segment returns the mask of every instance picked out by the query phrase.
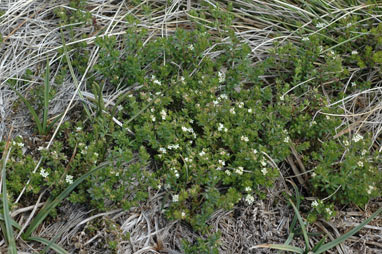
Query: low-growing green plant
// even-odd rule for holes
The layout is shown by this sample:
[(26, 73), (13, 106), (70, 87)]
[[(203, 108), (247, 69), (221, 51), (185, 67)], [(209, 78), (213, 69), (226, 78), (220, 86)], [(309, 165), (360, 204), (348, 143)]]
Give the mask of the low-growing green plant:
[[(60, 254), (67, 253), (63, 248), (51, 241), (44, 238), (38, 237), (32, 235), (37, 228), (51, 212), (56, 207), (80, 184), (91, 175), (100, 170), (106, 167), (109, 163), (105, 162), (89, 170), (74, 181), (71, 179), (66, 178), (66, 181), (70, 183), (57, 197), (51, 196), (39, 212), (32, 220), (23, 233), (21, 238), (25, 241), (35, 241), (43, 244)], [(13, 227), (19, 230), (22, 230), (20, 225), (19, 225), (11, 219), (9, 211), (9, 205), (7, 185), (6, 168), (7, 162), (11, 154), (11, 143), (8, 141), (3, 151), (2, 166), (2, 204), (3, 210), (0, 219), (4, 221), (4, 226), (1, 220), (2, 231), (7, 241), (9, 253), (17, 253), (15, 237)], [(17, 146), (20, 143), (16, 143)]]

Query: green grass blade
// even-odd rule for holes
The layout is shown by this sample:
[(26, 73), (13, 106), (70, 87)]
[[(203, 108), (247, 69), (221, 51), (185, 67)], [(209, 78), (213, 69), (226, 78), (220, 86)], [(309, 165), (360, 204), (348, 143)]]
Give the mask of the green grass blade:
[(288, 251), (296, 253), (303, 254), (304, 252), (304, 250), (300, 248), (288, 245), (282, 244), (260, 244), (262, 245), (257, 245), (251, 248), (251, 249), (260, 248), (264, 248), (275, 249), (279, 250)]
[(294, 204), (290, 199), (289, 201), (292, 206), (294, 210), (298, 220), (300, 224), (300, 226), (302, 231), (306, 246), (306, 248), (309, 248), (309, 240), (307, 232), (305, 227), (304, 224), (303, 220), (298, 210)]
[(58, 245), (44, 238), (38, 237), (31, 237), (27, 239), (33, 241), (35, 241), (41, 243), (45, 245), (56, 252), (56, 253), (63, 254), (69, 254), (69, 252), (68, 252), (64, 249)]
[(332, 241), (328, 243), (323, 245), (320, 248), (319, 247), (315, 253), (316, 254), (322, 253), (332, 248), (341, 243), (356, 233), (360, 230), (367, 224), (382, 212), (382, 207), (381, 207), (367, 219), (362, 223), (353, 229), (343, 235)]
[[(70, 73), (75, 84), (76, 88), (78, 88), (79, 84), (79, 83), (74, 73), (73, 66), (72, 66), (70, 58), (67, 51), (67, 47), (65, 42), (64, 35), (61, 27), (60, 30), (62, 40), (62, 44), (64, 51), (65, 58), (66, 58)], [(83, 103), (84, 109), (90, 120), (91, 118), (91, 114), (86, 104), (87, 103)], [(81, 100), (85, 101), (80, 90), (79, 89), (78, 94)]]
[(16, 90), (12, 88), (19, 97), (24, 103), (26, 105), (32, 116), (34, 121), (35, 121), (38, 131), (39, 134), (43, 134), (43, 130), (40, 119), (39, 119), (37, 114), (33, 107), (32, 106), (29, 102), (21, 93)]
[(50, 72), (49, 65), (49, 61), (47, 61), (47, 63), (44, 81), (44, 103), (43, 114), (42, 125), (43, 133), (46, 134), (47, 130), (48, 113), (49, 103), (49, 89), (50, 91), (49, 82)]
[(3, 158), (2, 173), (2, 196), (3, 210), (3, 214), (5, 225), (5, 234), (7, 239), (8, 245), (8, 253), (13, 254), (17, 254), (16, 244), (12, 226), (12, 220), (10, 216), (9, 210), (9, 206), (7, 194), (6, 179), (6, 163), (8, 159), (9, 155), (11, 151), (11, 147), (10, 147), (7, 153), (6, 158)]
[[(20, 225), (15, 221), (12, 219), (11, 218), (11, 222), (12, 226), (19, 230), (21, 230), (21, 225)], [(4, 214), (0, 214), (0, 220), (3, 221), (5, 220), (4, 216), (2, 215)]]
[(34, 231), (42, 222), (48, 215), (52, 209), (53, 209), (72, 192), (79, 184), (89, 176), (98, 170), (102, 169), (103, 168), (109, 164), (110, 163), (104, 163), (94, 168), (79, 178), (70, 185), (59, 195), (52, 201), (47, 203), (33, 220), (23, 235), (23, 239), (29, 239), (31, 235)]

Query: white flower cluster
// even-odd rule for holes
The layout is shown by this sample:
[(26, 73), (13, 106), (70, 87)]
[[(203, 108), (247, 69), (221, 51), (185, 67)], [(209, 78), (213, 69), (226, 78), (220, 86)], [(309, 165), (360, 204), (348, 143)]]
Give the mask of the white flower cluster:
[(219, 83), (223, 83), (225, 80), (225, 73), (220, 71), (218, 73), (218, 77)]
[(192, 159), (187, 157), (185, 157), (184, 160), (185, 162), (190, 163), (192, 162)]
[(72, 184), (73, 182), (73, 176), (69, 175), (67, 175), (65, 180), (68, 184)]
[(226, 132), (229, 130), (225, 127), (224, 126), (222, 123), (219, 123), (218, 126), (218, 131), (222, 131)]
[(267, 168), (263, 168), (261, 171), (263, 175), (266, 175), (268, 173)]
[(237, 174), (242, 175), (244, 171), (244, 168), (240, 166), (240, 167), (237, 168), (233, 171)]
[(160, 149), (159, 147), (159, 152), (163, 154), (166, 154), (167, 152), (166, 148), (161, 147)]
[(317, 200), (314, 200), (311, 204), (311, 205), (313, 208), (318, 207), (319, 203), (318, 204)]
[(367, 191), (368, 194), (370, 195), (373, 191), (374, 189), (375, 191), (375, 187), (371, 185), (369, 185)]
[(18, 142), (12, 141), (12, 145), (17, 147), (20, 148), (24, 147), (24, 144), (22, 142)]
[(175, 176), (177, 178), (181, 177), (180, 176), (179, 172), (177, 172), (179, 171), (174, 168), (171, 168), (171, 170)]
[(254, 200), (254, 197), (252, 195), (248, 194), (247, 194), (245, 198), (245, 202), (249, 204), (249, 205), (253, 204)]
[(179, 200), (179, 195), (173, 195), (172, 201), (174, 202), (178, 202)]
[(173, 150), (179, 149), (180, 145), (179, 147), (179, 144), (175, 144), (173, 145), (168, 145), (167, 149), (168, 148), (170, 150), (175, 149)]
[(151, 80), (152, 80), (154, 84), (161, 85), (161, 82), (159, 80), (158, 81), (154, 75), (152, 75)]
[(162, 110), (160, 113), (160, 114), (162, 118), (162, 120), (165, 120), (167, 115), (166, 111), (163, 109)]
[(358, 134), (354, 135), (352, 140), (356, 143), (363, 139), (363, 136), (357, 133)]
[(363, 167), (364, 165), (365, 164), (361, 161), (358, 161), (357, 164), (359, 167)]
[(47, 172), (47, 170), (46, 172), (44, 168), (41, 168), (40, 173), (41, 176), (45, 178), (50, 174)]
[(241, 141), (248, 142), (249, 140), (249, 138), (245, 136), (241, 136)]

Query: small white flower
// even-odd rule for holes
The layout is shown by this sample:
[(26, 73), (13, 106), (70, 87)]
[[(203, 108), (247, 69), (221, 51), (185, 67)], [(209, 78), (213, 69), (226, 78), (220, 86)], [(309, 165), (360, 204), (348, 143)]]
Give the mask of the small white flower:
[(291, 142), (290, 141), (290, 139), (288, 135), (285, 139), (284, 137), (284, 142), (287, 143)]
[(67, 175), (65, 180), (68, 184), (72, 184), (73, 182), (73, 176), (69, 175)]
[(217, 167), (217, 168), (215, 169), (219, 171), (223, 169), (221, 167)]
[(160, 81), (155, 79), (153, 82), (155, 84), (159, 85), (160, 87), (161, 83)]
[(214, 99), (213, 103), (215, 106), (219, 104), (219, 101), (215, 100)]
[(231, 114), (236, 114), (235, 109), (233, 108), (231, 108), (230, 111)]
[(181, 217), (183, 220), (186, 216), (186, 213), (183, 211), (182, 210)]
[(166, 148), (161, 147), (160, 149), (159, 147), (159, 152), (163, 154), (167, 153), (167, 152)]
[(370, 185), (369, 186), (367, 190), (367, 193), (370, 195), (375, 188), (374, 186)]
[(222, 94), (218, 97), (221, 99), (228, 99), (228, 96), (226, 94)]
[(245, 136), (241, 136), (241, 141), (248, 142), (249, 140), (249, 138)]
[(358, 53), (358, 51), (356, 50), (354, 50), (350, 53), (353, 55), (357, 55)]
[(263, 158), (260, 162), (262, 166), (266, 166), (267, 164), (265, 160)]
[(352, 82), (351, 84), (353, 88), (354, 87), (357, 85), (356, 82)]
[(326, 119), (329, 120), (330, 120), (330, 116), (328, 115), (326, 115)]
[(98, 157), (99, 155), (96, 151), (94, 154), (95, 157)]
[(154, 123), (156, 121), (156, 117), (152, 115), (151, 114), (151, 119)]
[(176, 178), (179, 178), (180, 176), (178, 171), (176, 169), (174, 172)]
[(218, 162), (220, 165), (225, 166), (225, 161), (221, 160), (218, 160)]
[(229, 177), (231, 174), (232, 173), (228, 170), (226, 170), (225, 172)]
[(245, 191), (247, 192), (251, 192), (252, 190), (252, 188), (250, 187), (245, 187)]
[(313, 208), (318, 206), (319, 205), (317, 201), (315, 200), (314, 200), (311, 205)]
[(248, 194), (247, 196), (246, 194), (245, 200), (250, 206), (254, 201), (254, 197), (252, 195)]
[(189, 50), (193, 51), (194, 49), (193, 43), (192, 45), (191, 43), (188, 47)]
[(280, 96), (280, 100), (283, 101), (284, 101), (284, 96)]
[(178, 202), (179, 200), (179, 195), (173, 195), (172, 201), (174, 202)]
[(238, 105), (239, 108), (243, 108), (244, 104), (243, 102), (239, 102)]
[(363, 167), (364, 165), (362, 161), (358, 161), (357, 164), (359, 167)]
[(187, 157), (183, 160), (185, 160), (185, 162), (191, 163), (192, 161), (192, 159)]
[(220, 131), (224, 130), (225, 127), (224, 126), (222, 123), (219, 123), (218, 126), (218, 131)]
[(220, 70), (218, 73), (218, 75), (219, 83), (223, 83), (225, 80), (225, 73), (221, 72)]
[[(78, 132), (82, 130), (82, 127), (80, 126), (78, 127), (76, 127), (76, 131)], [(119, 106), (120, 106), (120, 105), (119, 104)]]
[(357, 133), (358, 134), (354, 135), (352, 140), (356, 143), (363, 139), (363, 136)]
[(268, 172), (266, 168), (263, 168), (261, 171), (263, 175), (266, 175)]
[(181, 83), (184, 84), (185, 84), (185, 79), (182, 75), (180, 78)]
[(368, 150), (363, 149), (361, 153), (362, 156), (366, 155), (367, 151)]
[(348, 28), (352, 26), (352, 23), (347, 23), (349, 24), (346, 24), (347, 29)]
[(325, 23), (318, 23), (316, 26), (316, 28), (321, 28), (325, 27)]
[(254, 154), (257, 154), (258, 152), (255, 148), (253, 151)]
[(235, 169), (235, 173), (238, 173), (236, 174), (242, 175), (244, 170), (243, 167), (237, 167), (239, 168)]
[(167, 115), (166, 111), (163, 109), (160, 113), (160, 114), (162, 118), (162, 120), (165, 120)]
[(206, 153), (203, 151), (202, 150), (199, 154), (199, 156), (203, 157)]
[(184, 126), (181, 127), (183, 132), (187, 132), (188, 130), (188, 128)]
[(249, 108), (248, 111), (248, 113), (252, 113), (253, 112), (251, 108)]
[(312, 174), (313, 179), (315, 176), (316, 178), (316, 173), (314, 171)]
[(348, 140), (344, 140), (344, 142), (343, 142), (345, 146), (349, 146), (350, 144)]
[(304, 37), (303, 36), (302, 41), (308, 41), (311, 40), (307, 37)]
[(328, 214), (331, 215), (332, 215), (332, 212), (330, 208), (327, 208), (325, 209)]
[(47, 172), (47, 170), (46, 172), (44, 168), (41, 168), (40, 173), (41, 176), (45, 178), (50, 174)]

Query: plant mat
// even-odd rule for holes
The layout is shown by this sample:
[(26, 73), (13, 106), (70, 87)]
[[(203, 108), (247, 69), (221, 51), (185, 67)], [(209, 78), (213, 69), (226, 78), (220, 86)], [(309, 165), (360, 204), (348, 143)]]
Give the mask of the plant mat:
[[(95, 214), (85, 206), (79, 206), (66, 203), (59, 208), (57, 218), (45, 222), (38, 232), (42, 235), (62, 244), (69, 251), (75, 253), (106, 253), (105, 244), (111, 239), (117, 242), (117, 253), (181, 253), (181, 238), (192, 241), (199, 237), (189, 226), (178, 221), (168, 222), (161, 213), (161, 193), (155, 193), (147, 203), (128, 211), (115, 210), (101, 214)], [(26, 109), (22, 107), (14, 107), (18, 97), (4, 84), (8, 79), (16, 77), (21, 80), (22, 73), (27, 69), (34, 71), (35, 79), (29, 86), (43, 84), (40, 76), (41, 64), (45, 63), (46, 58), (52, 58), (52, 73), (63, 65), (58, 59), (54, 59), (55, 51), (62, 47), (57, 20), (50, 14), (54, 8), (62, 6), (69, 7), (61, 1), (0, 1), (0, 10), (6, 12), (7, 19), (1, 21), (0, 29), (4, 42), (0, 47), (0, 139), (4, 139), (10, 128), (14, 128), (14, 135), (31, 136), (33, 124)], [(274, 188), (268, 190), (267, 198), (261, 200), (257, 200), (250, 206), (240, 204), (230, 211), (217, 211), (208, 223), (221, 232), (221, 246), (220, 253), (277, 253), (271, 250), (254, 249), (250, 250), (252, 246), (263, 243), (282, 243), (287, 239), (289, 224), (293, 217), (293, 211), (280, 195), (281, 184), (279, 181)], [(114, 22), (108, 33), (116, 35), (123, 34), (123, 17), (128, 11), (137, 14), (143, 23), (163, 32), (164, 23), (170, 23), (166, 32), (173, 32), (174, 25), (186, 16), (183, 12), (166, 7), (167, 15), (165, 19), (148, 20), (135, 9), (131, 10), (123, 1), (95, 1), (87, 1), (93, 14), (97, 17), (96, 22), (91, 25), (75, 29), (78, 44), (81, 33), (90, 35), (85, 41), (93, 48), (94, 36), (102, 28), (107, 27)], [(363, 221), (381, 205), (381, 200), (373, 200), (365, 211), (353, 206), (343, 208), (337, 207), (340, 211), (334, 220), (329, 222), (319, 221), (309, 228), (309, 232), (324, 232), (331, 238), (337, 237)], [(329, 253), (382, 253), (382, 222), (380, 218), (373, 221), (358, 233)], [(68, 74), (52, 101), (49, 112), (53, 115), (65, 110), (76, 89)], [(271, 45), (266, 38), (272, 34), (272, 26), (269, 31), (264, 29), (258, 36), (241, 34), (242, 38), (253, 47), (261, 51)], [(361, 127), (379, 134), (379, 100), (375, 99), (366, 109), (373, 113), (372, 117), (375, 121), (362, 123)], [(41, 246), (31, 246), (26, 243), (19, 247), (26, 253), (33, 253), (38, 250), (42, 250)], [(21, 221), (28, 213), (23, 211), (14, 218)], [(354, 105), (355, 97), (349, 99), (347, 107), (351, 109)], [(303, 246), (303, 240), (296, 237), (294, 245)], [(184, 8), (190, 8), (192, 1), (185, 1)], [(345, 121), (356, 122), (351, 115)], [(130, 235), (129, 239), (125, 238), (126, 232)], [(192, 3), (196, 9), (199, 3)], [(164, 4), (164, 0), (157, 3)], [(0, 248), (4, 247), (3, 241)], [(250, 20), (244, 19), (251, 24)], [(263, 57), (260, 53), (259, 58)]]

